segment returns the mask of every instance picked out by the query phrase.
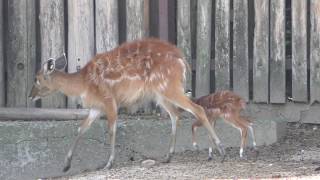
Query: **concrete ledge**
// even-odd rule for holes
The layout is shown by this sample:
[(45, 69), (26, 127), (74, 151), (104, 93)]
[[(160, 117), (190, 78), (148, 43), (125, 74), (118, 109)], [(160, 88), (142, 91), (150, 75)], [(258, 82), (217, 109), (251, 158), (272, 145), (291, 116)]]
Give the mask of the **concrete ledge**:
[(285, 104), (248, 104), (245, 112), (251, 117), (255, 119), (278, 119), (280, 118), (288, 122), (294, 122), (307, 123), (320, 124), (320, 110), (319, 112), (320, 104), (318, 103), (310, 104), (289, 102), (284, 105)]
[[(7, 121), (5, 122), (0, 122), (0, 179), (34, 179), (40, 177), (48, 177), (66, 175), (62, 173), (64, 158), (68, 150), (73, 139), (75, 138), (80, 121), (57, 121), (13, 122)], [(158, 158), (163, 158), (168, 151), (169, 141), (171, 130), (171, 123), (169, 119), (160, 120), (156, 117), (122, 117), (118, 124), (117, 139), (117, 147), (116, 162), (130, 161), (130, 159), (138, 160), (145, 157)], [(85, 134), (76, 151), (70, 172), (67, 174), (74, 174), (86, 170), (94, 169), (106, 162), (109, 152), (109, 143), (106, 137), (107, 132), (104, 120), (99, 120), (92, 125), (91, 129)], [(285, 134), (285, 122), (281, 120), (260, 119), (255, 122), (255, 129), (258, 145), (266, 145), (274, 143)], [(183, 119), (178, 128), (176, 152), (188, 150), (192, 150), (191, 137), (191, 119)], [(239, 132), (235, 129), (219, 120), (216, 127), (217, 133), (226, 147), (235, 146), (239, 146), (240, 142)], [(207, 132), (204, 128), (200, 128), (197, 132), (200, 148), (208, 148)]]

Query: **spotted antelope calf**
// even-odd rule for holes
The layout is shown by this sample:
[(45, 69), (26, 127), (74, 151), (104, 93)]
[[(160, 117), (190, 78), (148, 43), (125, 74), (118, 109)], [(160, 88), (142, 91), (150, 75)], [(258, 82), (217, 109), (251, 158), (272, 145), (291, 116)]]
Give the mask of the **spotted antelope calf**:
[[(246, 117), (240, 115), (241, 110), (245, 109), (246, 103), (242, 98), (236, 94), (228, 90), (224, 90), (208, 95), (195, 99), (192, 101), (204, 108), (209, 121), (214, 128), (217, 120), (221, 118), (225, 120), (224, 121), (240, 131), (241, 137), (240, 151), (239, 152), (240, 158), (243, 158), (243, 150), (246, 142), (248, 131), (248, 129), (250, 133), (252, 138), (253, 147), (256, 152), (256, 155), (258, 155), (255, 138), (254, 132), (252, 126), (252, 122)], [(192, 124), (192, 141), (194, 148), (198, 148), (196, 141), (195, 134), (197, 127), (203, 126), (201, 121), (197, 121)], [(212, 159), (212, 147), (209, 147), (209, 160)]]
[(164, 108), (168, 113), (172, 122), (172, 131), (169, 152), (166, 158), (168, 163), (175, 149), (176, 133), (176, 122), (178, 118), (178, 108), (182, 108), (195, 116), (201, 124), (207, 128), (212, 142), (216, 144), (223, 157), (225, 153), (223, 146), (209, 122), (202, 107), (192, 102), (184, 93), (184, 86), (185, 76), (188, 65), (184, 59), (180, 50), (175, 46), (167, 42), (156, 39), (143, 39), (125, 43), (110, 51), (94, 56), (79, 72), (71, 73), (62, 72), (67, 64), (66, 58), (50, 59), (44, 63), (41, 69), (36, 76), (36, 81), (30, 93), (30, 98), (35, 100), (48, 95), (58, 90), (68, 96), (72, 96), (81, 97), (83, 106), (90, 109), (88, 117), (84, 119), (78, 131), (79, 132), (66, 157), (64, 171), (68, 171), (71, 166), (72, 156), (80, 138), (90, 127), (93, 122), (103, 113), (107, 115), (108, 132), (110, 137), (111, 147), (111, 152), (105, 168), (111, 168), (115, 157), (115, 148), (117, 124), (118, 117), (117, 113), (118, 107), (124, 107), (133, 106), (142, 99), (150, 99), (154, 101)]

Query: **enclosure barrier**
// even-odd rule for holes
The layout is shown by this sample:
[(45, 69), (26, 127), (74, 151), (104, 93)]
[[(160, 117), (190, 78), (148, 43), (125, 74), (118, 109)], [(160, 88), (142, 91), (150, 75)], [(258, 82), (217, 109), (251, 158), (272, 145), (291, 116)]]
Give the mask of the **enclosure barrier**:
[(89, 110), (87, 109), (64, 109), (44, 108), (0, 108), (0, 120), (21, 120), (25, 121), (36, 120), (73, 120), (84, 119), (89, 114)]
[(139, 0), (135, 1), (125, 0), (74, 0), (36, 1), (0, 0), (0, 7), (0, 76), (0, 106), (5, 107), (77, 108), (80, 102), (73, 98), (67, 98), (59, 93), (44, 99), (39, 103), (31, 102), (27, 97), (29, 90), (33, 84), (36, 71), (41, 67), (41, 63), (51, 57), (59, 57), (63, 52), (67, 52), (68, 62), (67, 72), (74, 72), (80, 69), (97, 53), (110, 50), (123, 42), (150, 36), (154, 36), (174, 43), (181, 49), (192, 68), (192, 73), (187, 73), (186, 89), (192, 89), (195, 96), (201, 96), (222, 89), (230, 89), (243, 97), (246, 101), (254, 103), (267, 103), (286, 104), (288, 97), (295, 102), (310, 103), (320, 100), (320, 30), (320, 2), (316, 0), (303, 1), (295, 0), (244, 0), (240, 1), (228, 0), (200, 0), (196, 1), (186, 0), (178, 0), (174, 1), (166, 0)]
[[(37, 102), (29, 101), (28, 94), (33, 84), (36, 73), (46, 59), (60, 57), (65, 51), (68, 59), (67, 72), (78, 72), (95, 54), (110, 50), (124, 42), (145, 37), (157, 37), (177, 45), (182, 51), (191, 68), (186, 77), (186, 90), (192, 90), (194, 96), (201, 96), (217, 90), (226, 89), (232, 90), (244, 98), (249, 103), (247, 111), (255, 120), (258, 145), (267, 145), (278, 141), (285, 133), (287, 120), (311, 123), (319, 123), (320, 117), (319, 107), (315, 102), (320, 102), (320, 0), (140, 0), (0, 0), (0, 118), (1, 148), (0, 159), (1, 179), (14, 179), (46, 177), (61, 175), (61, 169), (69, 144), (76, 134), (80, 121), (59, 121), (81, 119), (88, 115), (88, 109), (74, 109), (79, 106), (79, 100), (56, 93)], [(136, 159), (141, 155), (149, 157), (164, 156), (170, 136), (163, 136), (171, 132), (170, 121), (159, 121), (153, 115), (151, 119), (141, 119), (130, 116), (120, 117), (118, 125), (119, 161), (126, 162), (132, 157)], [(80, 154), (82, 161), (72, 169), (73, 174), (96, 166), (104, 160), (106, 149), (110, 149), (105, 138), (106, 130), (105, 121), (97, 121), (86, 135)], [(179, 128), (182, 135), (177, 137), (177, 153), (193, 148), (190, 141), (192, 119), (187, 119)], [(230, 133), (234, 128), (222, 125), (217, 131), (226, 146), (238, 146), (238, 132)], [(206, 146), (208, 134), (202, 133), (198, 139)], [(151, 136), (145, 135), (152, 132)], [(35, 123), (34, 120), (42, 120)]]

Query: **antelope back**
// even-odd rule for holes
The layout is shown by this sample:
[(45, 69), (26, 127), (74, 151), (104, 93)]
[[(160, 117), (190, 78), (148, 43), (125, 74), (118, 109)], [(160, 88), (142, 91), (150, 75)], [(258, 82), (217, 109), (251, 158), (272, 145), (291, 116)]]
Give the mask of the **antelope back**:
[(114, 97), (119, 102), (123, 104), (131, 104), (142, 97), (152, 99), (157, 93), (169, 93), (170, 89), (178, 89), (184, 92), (183, 85), (187, 65), (180, 50), (172, 44), (156, 39), (147, 39), (143, 40), (126, 43), (106, 53), (98, 54), (83, 70), (86, 75), (87, 81), (92, 83), (92, 86), (99, 86), (99, 90), (105, 95)]
[(199, 98), (195, 100), (195, 104), (196, 103), (207, 109), (211, 109), (211, 108), (215, 109), (218, 108), (224, 113), (233, 111), (238, 112), (245, 108), (245, 101), (239, 96), (231, 91), (225, 90), (223, 91), (219, 91), (215, 93), (205, 96)]

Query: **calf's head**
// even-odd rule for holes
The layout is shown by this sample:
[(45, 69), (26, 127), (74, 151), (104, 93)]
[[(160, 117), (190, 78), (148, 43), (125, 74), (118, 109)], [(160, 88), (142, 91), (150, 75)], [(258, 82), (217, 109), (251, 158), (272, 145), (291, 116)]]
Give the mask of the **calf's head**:
[(33, 86), (29, 95), (29, 98), (34, 101), (35, 101), (52, 93), (56, 91), (56, 87), (52, 81), (52, 77), (56, 71), (63, 71), (65, 68), (67, 64), (67, 60), (65, 54), (62, 55), (62, 56), (56, 59), (51, 58), (44, 62), (41, 68), (36, 75), (35, 81)]

